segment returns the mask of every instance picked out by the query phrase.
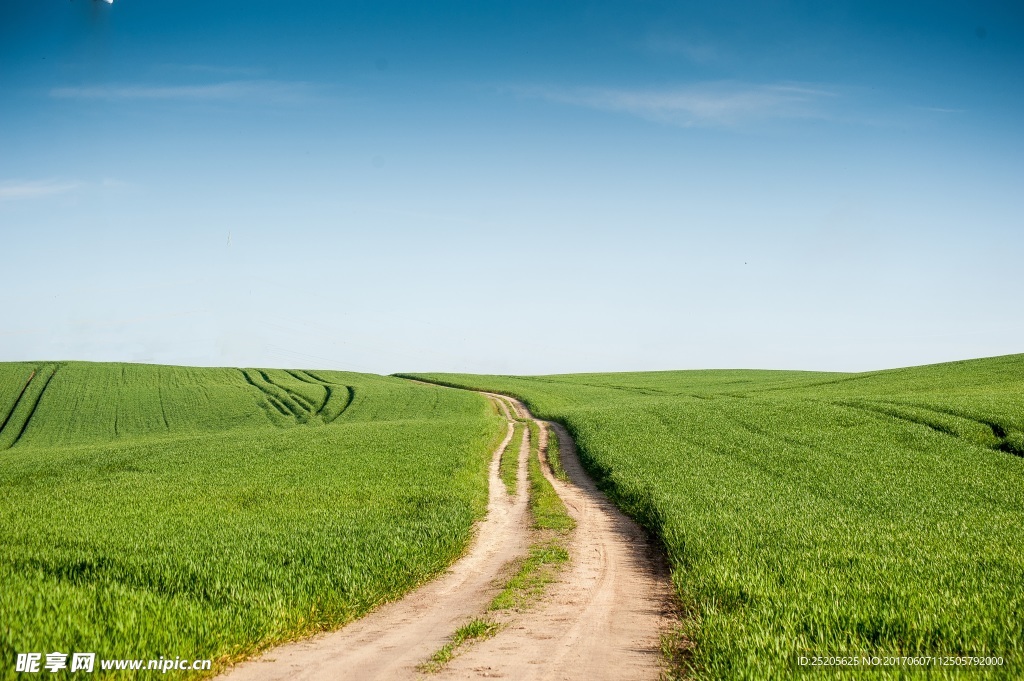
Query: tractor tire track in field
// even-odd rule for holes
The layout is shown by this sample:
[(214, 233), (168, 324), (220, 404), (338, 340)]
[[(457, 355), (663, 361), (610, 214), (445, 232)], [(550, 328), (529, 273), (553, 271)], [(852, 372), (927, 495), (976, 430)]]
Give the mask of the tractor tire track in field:
[(267, 390), (276, 391), (277, 398), (291, 411), (298, 423), (306, 423), (313, 414), (313, 404), (307, 399), (296, 392), (291, 390), (270, 378), (269, 374), (263, 370), (254, 370), (263, 382)]
[(319, 403), (310, 407), (314, 408), (312, 414), (314, 416), (321, 416), (323, 411), (327, 404), (330, 398), (330, 391), (329, 387), (305, 375), (302, 371), (289, 370), (285, 370), (287, 374), (299, 381), (305, 383), (324, 389), (325, 395), (323, 399), (319, 401)]
[(328, 381), (309, 371), (303, 371), (302, 373), (326, 389), (327, 395), (324, 404), (319, 413), (325, 423), (332, 423), (351, 405), (355, 395), (353, 387)]
[(161, 415), (165, 430), (170, 431), (169, 421), (168, 421), (165, 404), (163, 396), (163, 379), (162, 377), (163, 367), (159, 367), (157, 371), (157, 380), (156, 382), (158, 399), (161, 411)]
[[(559, 439), (562, 465), (570, 480), (558, 480), (545, 465), (541, 467), (577, 524), (568, 545), (570, 560), (537, 603), (512, 614), (493, 638), (469, 644), (439, 672), (425, 673), (420, 667), (461, 625), (486, 614), (488, 604), (502, 587), (510, 562), (527, 554), (531, 535), (526, 464), (529, 453), (528, 437), (522, 440), (519, 455), (517, 496), (510, 498), (497, 473), (501, 454), (512, 438), (514, 422), (510, 409), (519, 419), (533, 419), (522, 403), (504, 396), (484, 393), (498, 404), (509, 424), (505, 438), (493, 455), (490, 468), (488, 512), (468, 552), (441, 577), (337, 631), (267, 651), (263, 656), (230, 669), (224, 676), (231, 681), (294, 679), (347, 679), (363, 681), (390, 679), (472, 679), (494, 677), (517, 679), (658, 679), (666, 668), (661, 651), (661, 635), (672, 627), (671, 585), (666, 559), (637, 524), (625, 516), (600, 492), (581, 466), (571, 437), (560, 424), (551, 424)], [(541, 453), (546, 452), (546, 422), (540, 422)]]
[[(278, 380), (271, 378), (267, 371), (256, 369), (239, 369), (246, 382), (261, 392), (268, 405), (279, 414), (300, 424), (306, 424), (316, 418), (326, 424), (332, 423), (348, 408), (354, 396), (353, 389), (349, 386), (334, 383), (324, 380), (310, 372), (286, 371), (293, 379), (325, 389), (325, 398), (317, 403), (288, 387)], [(264, 406), (264, 410), (273, 421), (271, 409)]]
[(36, 375), (37, 371), (33, 370), (30, 374), (25, 384), (22, 388), (16, 399), (0, 426), (0, 434), (2, 434), (7, 425), (27, 391), (29, 386)]
[[(40, 388), (33, 396), (29, 389), (34, 380), (38, 380), (38, 371), (33, 371), (18, 397), (16, 402), (0, 427), (0, 449), (11, 449), (19, 442), (26, 432), (48, 386), (59, 369), (60, 365), (54, 365)], [(24, 399), (28, 400), (25, 404), (32, 403), (22, 418), (19, 426), (16, 416)], [(9, 433), (16, 429), (17, 432), (7, 445), (3, 444), (9, 439)]]
[[(997, 451), (1024, 457), (1024, 437), (1016, 441), (1010, 431), (994, 421), (970, 416), (953, 410), (936, 409), (915, 404), (906, 405), (847, 401), (835, 402), (838, 406), (889, 417), (912, 424), (926, 427), (937, 433), (954, 438), (964, 439), (952, 426), (941, 422), (941, 417), (948, 417), (964, 422), (968, 422), (989, 430), (994, 441), (988, 448)], [(924, 416), (910, 412), (925, 412)], [(936, 419), (927, 415), (940, 417)]]

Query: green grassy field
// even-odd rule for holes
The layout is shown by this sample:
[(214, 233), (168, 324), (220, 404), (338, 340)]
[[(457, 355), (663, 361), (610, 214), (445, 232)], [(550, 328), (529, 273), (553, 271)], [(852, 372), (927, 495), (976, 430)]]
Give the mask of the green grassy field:
[[(686, 661), (695, 679), (770, 679), (797, 675), (797, 655), (920, 653), (1002, 655), (1005, 663), (976, 677), (1024, 678), (1024, 492), (1024, 354), (905, 369), (858, 374), (763, 371), (695, 371), (526, 377), (425, 374), (424, 379), (506, 393), (524, 400), (537, 416), (563, 421), (575, 437), (586, 465), (618, 504), (656, 533), (666, 546), (683, 612), (683, 631), (695, 644)], [(872, 679), (928, 675), (904, 668), (877, 672)], [(931, 671), (931, 679), (955, 675), (951, 670)]]
[[(491, 404), (482, 396), (378, 376), (322, 371), (243, 370), (72, 363), (0, 363), (0, 659), (13, 660), (16, 652), (94, 652), (105, 658), (209, 657), (223, 663), (275, 642), (342, 624), (443, 570), (466, 546), (473, 522), (487, 508), (487, 462), (506, 430)], [(4, 665), (0, 677), (12, 677), (14, 664)]]

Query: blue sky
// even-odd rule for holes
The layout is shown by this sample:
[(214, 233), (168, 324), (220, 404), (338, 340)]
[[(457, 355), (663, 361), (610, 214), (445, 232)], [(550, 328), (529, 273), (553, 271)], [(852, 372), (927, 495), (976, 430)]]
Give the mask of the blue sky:
[(0, 360), (85, 359), (212, 365), (306, 366), (381, 372), (445, 370), (521, 373), (732, 367), (863, 370), (1023, 351), (1024, 141), (1024, 11), (1018, 3), (304, 2), (120, 0), (4, 0), (0, 5), (0, 286), (3, 293)]

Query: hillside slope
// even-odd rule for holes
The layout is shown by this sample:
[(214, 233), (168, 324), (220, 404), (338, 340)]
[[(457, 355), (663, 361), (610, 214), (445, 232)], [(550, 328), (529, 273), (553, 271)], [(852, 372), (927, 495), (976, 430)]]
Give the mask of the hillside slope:
[[(574, 434), (586, 464), (615, 501), (663, 538), (672, 565), (673, 579), (685, 613), (683, 628), (695, 645), (687, 658), (696, 678), (777, 678), (793, 674), (799, 654), (886, 653), (990, 654), (1004, 656), (1004, 664), (985, 673), (1002, 679), (1024, 676), (1024, 622), (1015, 614), (1024, 610), (1024, 460), (1024, 354), (862, 374), (749, 371), (700, 371), (524, 377), (427, 374), (423, 379), (509, 394), (524, 400), (537, 415), (563, 421)], [(916, 673), (903, 667), (881, 672), (884, 678)]]
[[(487, 460), (504, 427), (486, 398), (380, 376), (322, 371), (242, 370), (67, 362), (0, 364), (0, 612), (0, 657), (13, 660), (16, 652), (94, 652), (104, 658), (209, 658), (225, 662), (279, 641), (344, 623), (436, 574), (462, 553), (487, 502)], [(5, 665), (0, 677), (15, 673)]]

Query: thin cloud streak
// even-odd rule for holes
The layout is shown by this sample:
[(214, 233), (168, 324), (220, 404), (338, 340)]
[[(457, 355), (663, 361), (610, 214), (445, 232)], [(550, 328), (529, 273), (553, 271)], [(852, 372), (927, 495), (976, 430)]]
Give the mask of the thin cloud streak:
[(251, 77), (258, 76), (264, 71), (261, 69), (248, 67), (226, 66), (196, 63), (188, 64), (171, 63), (160, 65), (165, 69), (187, 72), (213, 74), (225, 77)]
[(50, 92), (51, 97), (59, 99), (102, 100), (171, 100), (194, 101), (224, 101), (257, 100), (284, 103), (306, 101), (312, 96), (314, 89), (310, 83), (257, 80), (235, 80), (217, 83), (193, 85), (132, 85), (63, 87), (53, 88)]
[(671, 88), (634, 90), (607, 88), (573, 88), (539, 87), (510, 88), (521, 96), (607, 111), (627, 113), (649, 120), (687, 127), (729, 127), (751, 122), (773, 119), (827, 118), (823, 105), (826, 100), (837, 97), (836, 93), (818, 88), (795, 84), (755, 85), (719, 82), (696, 84)]
[(701, 64), (719, 60), (721, 56), (719, 50), (710, 44), (676, 37), (669, 37), (661, 35), (652, 35), (647, 38), (643, 46), (646, 51), (656, 54), (669, 55), (680, 55), (693, 62)]
[(78, 182), (64, 182), (52, 180), (44, 180), (40, 181), (13, 181), (0, 183), (0, 201), (5, 201), (33, 199), (65, 193), (74, 190), (82, 185)]

